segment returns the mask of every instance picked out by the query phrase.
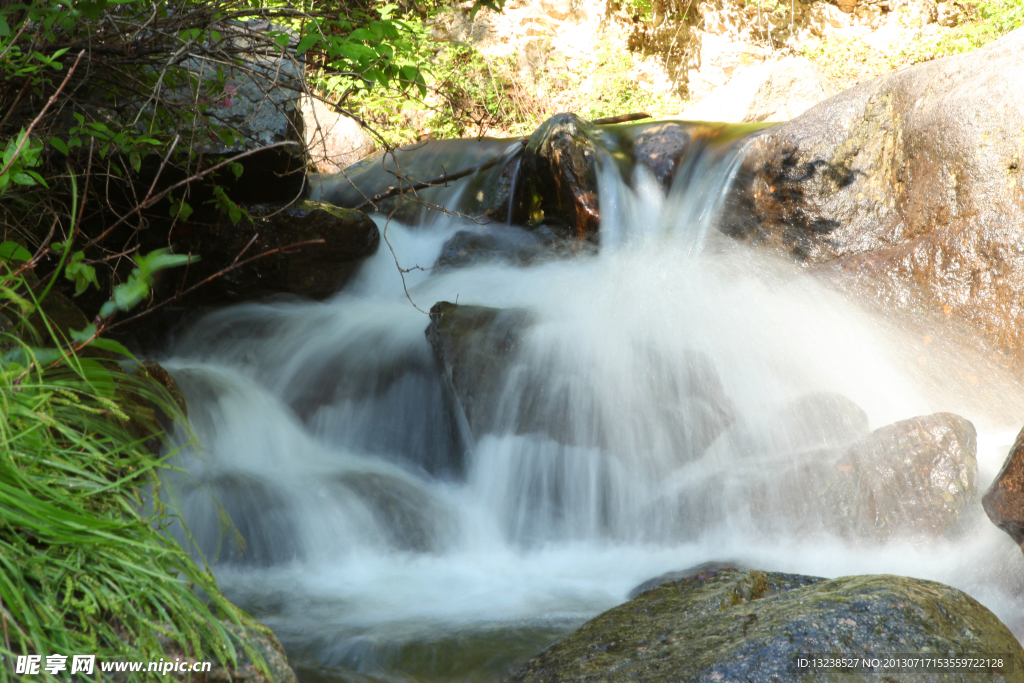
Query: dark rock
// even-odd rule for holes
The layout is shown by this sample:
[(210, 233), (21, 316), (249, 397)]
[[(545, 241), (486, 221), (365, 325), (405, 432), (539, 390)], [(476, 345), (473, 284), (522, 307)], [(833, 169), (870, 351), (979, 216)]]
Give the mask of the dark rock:
[(476, 439), (494, 426), (498, 399), (509, 367), (515, 356), (516, 347), (523, 328), (528, 322), (528, 314), (522, 310), (505, 310), (476, 306), (457, 305), (447, 302), (439, 302), (432, 307), (430, 313), (431, 322), (425, 333), (436, 355), (449, 396), (464, 419), (464, 429)]
[(668, 572), (643, 582), (629, 592), (627, 597), (630, 601), (643, 593), (666, 583), (675, 582), (709, 572), (732, 568), (742, 568), (742, 564), (735, 562), (722, 562), (713, 561), (700, 564), (684, 570)]
[(599, 225), (599, 213), (597, 187), (597, 132), (590, 123), (573, 114), (557, 114), (546, 121), (528, 139), (525, 156), (525, 164), (534, 193), (540, 200), (540, 208), (544, 213), (559, 216), (567, 222), (574, 237), (581, 238), (596, 235)]
[(1017, 85), (1024, 80), (1024, 29), (1019, 29), (984, 48), (891, 73), (851, 89), (820, 104), (790, 122), (769, 131), (757, 140), (746, 162), (754, 176), (750, 190), (760, 225), (736, 228), (737, 235), (784, 250), (887, 306), (914, 311), (918, 307), (968, 322), (992, 346), (1012, 355), (1024, 347), (1024, 309), (1017, 304), (1024, 285), (1024, 261), (1019, 256), (1019, 227), (1024, 221), (1024, 187), (1019, 178), (1024, 155), (1020, 123), (1024, 118), (1024, 91)]
[(841, 682), (851, 680), (849, 671), (798, 669), (797, 656), (810, 653), (872, 655), (907, 653), (961, 654), (966, 653), (1001, 653), (1006, 665), (981, 672), (954, 670), (921, 674), (913, 680), (982, 681), (1017, 681), (1024, 665), (1024, 651), (1009, 630), (991, 612), (963, 592), (935, 582), (896, 576), (856, 576), (831, 579), (739, 569), (704, 572), (648, 591), (633, 600), (600, 615), (526, 664), (508, 680), (515, 683), (537, 682), (632, 681), (696, 683), (707, 681), (744, 681), (748, 683), (791, 682)]
[(363, 213), (315, 202), (302, 201), (290, 206), (258, 205), (247, 207), (254, 220), (253, 225), (244, 219), (233, 225), (228, 219), (212, 224), (186, 223), (173, 233), (177, 253), (199, 254), (200, 261), (170, 274), (161, 282), (167, 295), (196, 284), (230, 266), (241, 253), (243, 259), (294, 244), (317, 240), (321, 242), (277, 252), (230, 271), (197, 289), (186, 301), (193, 305), (215, 306), (248, 301), (282, 293), (317, 299), (325, 298), (339, 290), (364, 259), (377, 251), (380, 237), (375, 223)]
[(903, 533), (939, 536), (951, 531), (975, 498), (977, 485), (976, 430), (970, 421), (950, 413), (939, 413), (898, 422), (874, 431), (868, 438), (854, 445), (836, 466), (824, 497), (832, 506), (838, 531), (863, 537), (886, 538)]
[(500, 229), (495, 225), (491, 230), (484, 232), (460, 231), (445, 243), (435, 266), (435, 272), (489, 261), (499, 261), (515, 265), (528, 265), (539, 258), (565, 250), (553, 247), (559, 240), (554, 234), (541, 228), (531, 232), (514, 228)]
[(1024, 549), (1024, 429), (1018, 435), (1000, 471), (983, 498), (983, 506), (990, 520), (1013, 538)]
[(634, 162), (648, 168), (666, 191), (670, 188), (674, 179), (680, 162), (692, 142), (694, 126), (673, 122), (666, 122), (644, 126), (641, 132), (635, 136), (632, 147)]

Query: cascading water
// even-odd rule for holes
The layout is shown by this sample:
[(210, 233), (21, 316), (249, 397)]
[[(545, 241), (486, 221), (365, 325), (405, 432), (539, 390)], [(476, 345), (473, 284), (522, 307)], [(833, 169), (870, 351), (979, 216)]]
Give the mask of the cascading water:
[[(516, 266), (492, 262), (404, 275), (409, 297), (424, 309), (442, 300), (522, 311), (524, 323), (491, 411), (466, 437), (423, 332), (430, 320), (410, 303), (395, 265), (432, 265), (449, 237), (477, 225), (451, 216), (415, 228), (377, 218), (396, 254), (383, 246), (341, 293), (325, 303), (282, 301), (224, 309), (199, 321), (177, 342), (166, 362), (188, 398), (191, 426), (201, 445), (183, 451), (184, 471), (168, 483), (198, 544), (211, 562), (226, 593), (276, 630), (304, 681), (379, 680), (491, 681), (585, 620), (625, 599), (629, 589), (652, 576), (709, 561), (734, 561), (752, 567), (827, 576), (861, 573), (896, 573), (944, 581), (974, 595), (1022, 636), (1022, 553), (973, 505), (961, 527), (940, 538), (902, 534), (877, 542), (840, 537), (782, 499), (801, 488), (800, 473), (826, 450), (847, 447), (863, 414), (871, 429), (940, 410), (960, 412), (979, 428), (980, 490), (992, 480), (1018, 425), (1002, 417), (1021, 405), (1006, 389), (1003, 405), (979, 406), (960, 396), (935, 393), (908, 370), (906, 340), (805, 276), (729, 240), (713, 229), (742, 155), (740, 143), (705, 146), (684, 161), (668, 198), (640, 165), (627, 183), (609, 157), (601, 164), (601, 253)], [(238, 531), (224, 530), (224, 512)]]

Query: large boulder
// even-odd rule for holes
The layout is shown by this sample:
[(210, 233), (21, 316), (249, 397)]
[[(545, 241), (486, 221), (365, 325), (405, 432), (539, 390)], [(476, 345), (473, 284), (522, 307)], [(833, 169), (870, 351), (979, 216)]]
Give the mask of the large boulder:
[(1024, 346), (1024, 308), (1019, 306), (1019, 293), (1024, 287), (1024, 262), (1018, 233), (1024, 221), (1024, 186), (1019, 179), (1024, 150), (1024, 88), (1024, 29), (1019, 29), (984, 48), (891, 73), (848, 90), (758, 138), (748, 158), (753, 202), (760, 223), (740, 232), (748, 239), (771, 245), (832, 274), (892, 306), (928, 310), (966, 321), (996, 348), (1015, 354)]
[[(985, 666), (971, 671), (953, 667), (912, 674), (916, 680), (1016, 682), (1024, 662), (1024, 650), (1010, 631), (990, 611), (962, 591), (934, 582), (898, 576), (853, 576), (834, 579), (737, 569), (718, 569), (661, 585), (599, 616), (534, 658), (512, 676), (509, 683), (563, 683), (636, 681), (693, 683), (712, 681), (843, 683), (852, 679), (849, 669), (802, 667), (798, 657), (816, 653), (831, 656), (880, 656), (899, 653), (949, 655), (998, 653), (1002, 666)], [(899, 671), (878, 666), (876, 673)]]
[(1024, 548), (1024, 429), (1018, 435), (1000, 471), (983, 498), (983, 506), (991, 521), (1011, 536), (1016, 543)]
[(357, 121), (337, 111), (330, 105), (317, 98), (306, 96), (301, 99), (300, 105), (302, 117), (304, 142), (312, 165), (317, 172), (326, 174), (337, 173), (377, 151), (374, 141)]
[[(178, 252), (198, 254), (201, 260), (170, 275), (160, 284), (167, 289), (169, 283), (175, 288), (168, 293), (187, 288), (229, 268), (236, 262), (272, 252), (245, 265), (230, 270), (198, 288), (187, 302), (193, 305), (215, 306), (257, 299), (276, 294), (288, 294), (320, 300), (339, 290), (362, 261), (376, 251), (380, 238), (376, 224), (365, 214), (316, 202), (301, 201), (291, 205), (252, 205), (248, 210), (253, 219), (251, 223), (244, 218), (234, 224), (225, 217), (215, 223), (185, 222), (172, 235)], [(295, 248), (289, 246), (306, 242), (316, 242)]]
[(792, 119), (834, 94), (825, 77), (809, 59), (795, 56), (751, 66), (736, 73), (730, 81), (682, 112), (679, 117), (687, 120), (738, 123), (782, 122)]

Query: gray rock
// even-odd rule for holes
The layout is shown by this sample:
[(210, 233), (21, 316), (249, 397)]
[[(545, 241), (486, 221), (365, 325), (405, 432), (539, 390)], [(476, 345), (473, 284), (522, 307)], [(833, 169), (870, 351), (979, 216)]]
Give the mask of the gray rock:
[(808, 653), (868, 655), (907, 654), (997, 654), (1003, 659), (1004, 666), (974, 673), (961, 670), (897, 675), (899, 681), (1002, 682), (1017, 681), (1024, 665), (1024, 651), (1011, 632), (988, 610), (962, 591), (934, 582), (898, 576), (855, 576), (831, 579), (739, 569), (724, 569), (700, 574), (663, 585), (601, 615), (530, 661), (509, 679), (510, 683), (564, 683), (636, 681), (694, 683), (712, 681), (840, 683), (852, 680), (849, 671), (800, 669), (796, 657)]
[(312, 165), (320, 173), (327, 174), (336, 173), (378, 151), (374, 141), (358, 122), (334, 110), (331, 106), (316, 98), (304, 96), (300, 102), (304, 143)]

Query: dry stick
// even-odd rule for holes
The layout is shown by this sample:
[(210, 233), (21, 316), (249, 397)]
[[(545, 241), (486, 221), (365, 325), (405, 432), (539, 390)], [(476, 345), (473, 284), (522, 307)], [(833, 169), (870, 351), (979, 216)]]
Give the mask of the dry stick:
[[(371, 206), (382, 200), (393, 196), (415, 191), (421, 189), (437, 186), (446, 186), (449, 181), (453, 181), (483, 170), (489, 169), (498, 163), (505, 155), (500, 155), (478, 163), (453, 174), (445, 174), (427, 181), (414, 184), (406, 188), (400, 187), (392, 187), (387, 191), (376, 195), (365, 202), (354, 207), (357, 210), (362, 210)], [(524, 140), (522, 144), (526, 145)]]
[(56, 100), (69, 81), (86, 50), (81, 50), (78, 54), (77, 58), (59, 87), (48, 100), (43, 108), (26, 130), (9, 161), (0, 171), (0, 175), (7, 172), (19, 155), (23, 147), (30, 137), (32, 132), (36, 126)]

